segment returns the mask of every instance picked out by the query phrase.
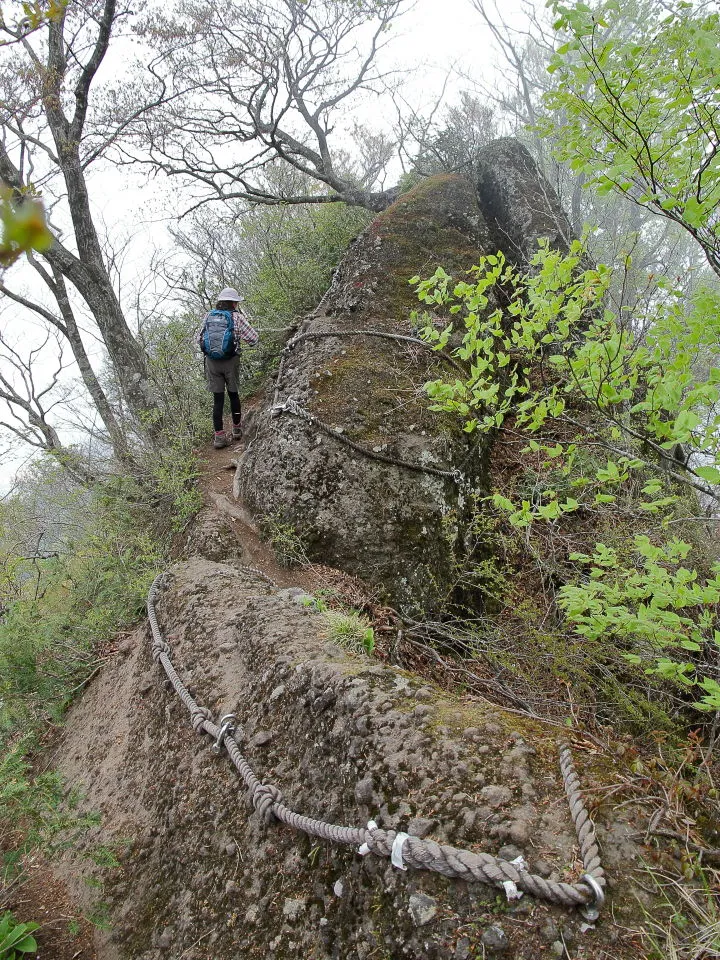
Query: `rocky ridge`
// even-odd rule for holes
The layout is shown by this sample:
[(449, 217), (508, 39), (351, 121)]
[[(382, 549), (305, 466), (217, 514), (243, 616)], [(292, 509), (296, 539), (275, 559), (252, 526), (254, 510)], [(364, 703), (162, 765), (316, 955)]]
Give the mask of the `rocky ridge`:
[[(72, 712), (58, 756), (60, 770), (83, 795), (82, 809), (99, 811), (103, 822), (82, 841), (88, 850), (100, 843), (117, 851), (122, 867), (102, 872), (75, 852), (62, 871), (83, 897), (83, 878), (102, 877), (112, 931), (97, 936), (100, 960), (230, 960), (234, 958), (455, 958), (499, 955), (529, 960), (563, 942), (581, 944), (583, 958), (629, 957), (609, 919), (590, 929), (579, 914), (532, 900), (507, 901), (501, 891), (417, 871), (401, 872), (383, 860), (301, 835), (279, 824), (267, 826), (247, 806), (232, 766), (191, 731), (187, 713), (152, 660), (147, 632), (139, 629)], [(221, 563), (196, 555), (174, 565), (158, 606), (161, 625), (171, 645), (177, 669), (198, 701), (219, 715), (235, 711), (241, 724), (237, 738), (257, 776), (278, 786), (292, 809), (335, 823), (360, 826), (372, 818), (385, 829), (397, 829), (513, 859), (522, 853), (532, 871), (556, 879), (578, 879), (577, 844), (563, 792), (553, 734), (542, 726), (481, 703), (454, 700), (415, 678), (323, 640), (323, 616), (305, 603), (301, 588), (277, 588), (236, 561)], [(625, 836), (631, 827), (619, 817), (604, 851), (616, 910), (629, 909), (625, 870), (639, 852)]]
[[(482, 489), (490, 447), (475, 448), (453, 422), (427, 410), (420, 386), (446, 362), (421, 347), (362, 337), (325, 336), (298, 344), (285, 360), (279, 380), (255, 418), (256, 432), (239, 464), (236, 481), (243, 504), (233, 507), (224, 491), (208, 491), (208, 505), (185, 535), (159, 603), (159, 618), (179, 672), (195, 697), (217, 717), (232, 712), (238, 716), (240, 746), (259, 777), (278, 786), (292, 809), (334, 823), (361, 826), (372, 818), (380, 825), (515, 860), (520, 854), (541, 875), (575, 882), (583, 871), (558, 767), (557, 729), (477, 699), (454, 697), (404, 671), (331, 643), (323, 614), (298, 584), (255, 569), (260, 552), (251, 514), (290, 524), (310, 558), (362, 577), (405, 611), (439, 606), (452, 590), (471, 512), (466, 489)], [(573, 912), (524, 898), (508, 901), (500, 890), (391, 866), (388, 862), (264, 823), (247, 805), (234, 770), (191, 730), (186, 712), (152, 659), (146, 628), (127, 639), (70, 713), (55, 759), (71, 790), (81, 793), (80, 812), (98, 811), (103, 819), (59, 867), (79, 898), (92, 899), (86, 881), (102, 885), (110, 929), (97, 934), (99, 960), (234, 960), (239, 957), (317, 960), (502, 957), (531, 960), (544, 956), (621, 960), (636, 955), (610, 918), (633, 928), (638, 908), (631, 871), (641, 855), (630, 814), (595, 804), (613, 907), (594, 928)], [(465, 270), (506, 237), (508, 256), (522, 256), (521, 237), (547, 236), (560, 207), (519, 144), (503, 141), (487, 150), (479, 189), (456, 175), (431, 179), (394, 203), (353, 245), (320, 307), (299, 329), (303, 334), (363, 330), (412, 334), (410, 275), (443, 265), (450, 273)], [(310, 422), (272, 407), (288, 398), (368, 450), (463, 474), (461, 482), (367, 458)], [(579, 741), (578, 770), (599, 798), (611, 771), (607, 760)], [(99, 847), (115, 851), (121, 867), (103, 869), (88, 858)]]

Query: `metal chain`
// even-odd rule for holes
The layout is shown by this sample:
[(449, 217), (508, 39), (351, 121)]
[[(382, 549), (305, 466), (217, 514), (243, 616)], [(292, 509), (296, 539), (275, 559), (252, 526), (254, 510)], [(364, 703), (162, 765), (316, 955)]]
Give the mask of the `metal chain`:
[(578, 781), (567, 745), (561, 746), (561, 769), (581, 849), (586, 872), (580, 882), (573, 884), (552, 881), (530, 873), (511, 863), (484, 853), (476, 853), (412, 836), (397, 831), (380, 829), (372, 820), (365, 829), (327, 823), (298, 814), (285, 805), (281, 792), (275, 785), (262, 783), (254, 774), (233, 736), (232, 714), (222, 718), (219, 727), (213, 722), (211, 712), (192, 698), (173, 667), (170, 648), (159, 629), (155, 608), (156, 595), (166, 575), (161, 573), (152, 583), (147, 600), (148, 617), (153, 638), (152, 657), (160, 663), (189, 713), (193, 729), (199, 734), (208, 733), (215, 741), (214, 747), (218, 752), (224, 748), (248, 789), (248, 797), (253, 807), (268, 824), (276, 819), (304, 833), (332, 841), (359, 847), (359, 852), (391, 858), (394, 865), (404, 869), (408, 866), (431, 871), (450, 877), (477, 881), (507, 889), (508, 884), (539, 898), (568, 907), (581, 907), (588, 920), (596, 920), (604, 900), (605, 875), (600, 863), (594, 828), (580, 797)]

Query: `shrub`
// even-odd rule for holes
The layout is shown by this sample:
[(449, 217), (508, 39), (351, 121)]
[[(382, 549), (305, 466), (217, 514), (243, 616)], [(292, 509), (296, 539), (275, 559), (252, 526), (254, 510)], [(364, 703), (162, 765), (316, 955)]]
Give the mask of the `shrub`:
[(37, 942), (31, 934), (41, 926), (35, 922), (23, 923), (16, 921), (12, 913), (8, 911), (0, 916), (0, 960), (17, 960), (22, 955), (34, 954), (37, 949)]

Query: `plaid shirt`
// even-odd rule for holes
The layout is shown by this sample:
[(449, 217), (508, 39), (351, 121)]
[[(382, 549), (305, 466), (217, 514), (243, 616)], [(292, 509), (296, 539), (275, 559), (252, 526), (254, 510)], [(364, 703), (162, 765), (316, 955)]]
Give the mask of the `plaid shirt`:
[[(233, 311), (234, 333), (234, 341), (236, 350), (239, 354), (242, 342), (252, 346), (258, 343), (259, 337), (258, 333), (252, 326), (245, 315), (240, 311)], [(201, 343), (206, 315), (196, 332), (195, 337), (195, 342), (198, 348), (201, 349)]]

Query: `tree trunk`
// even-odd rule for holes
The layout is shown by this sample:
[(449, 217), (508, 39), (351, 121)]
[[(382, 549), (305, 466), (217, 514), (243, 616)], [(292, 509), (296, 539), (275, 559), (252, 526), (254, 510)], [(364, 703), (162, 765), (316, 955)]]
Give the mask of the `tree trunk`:
[(73, 283), (93, 314), (114, 367), (124, 397), (133, 415), (139, 419), (155, 406), (148, 377), (145, 354), (129, 329), (109, 276), (92, 218), (85, 180), (77, 150), (73, 149), (71, 153), (64, 151), (60, 158), (61, 168), (65, 180), (79, 257), (72, 256), (57, 242), (43, 254), (52, 267)]

